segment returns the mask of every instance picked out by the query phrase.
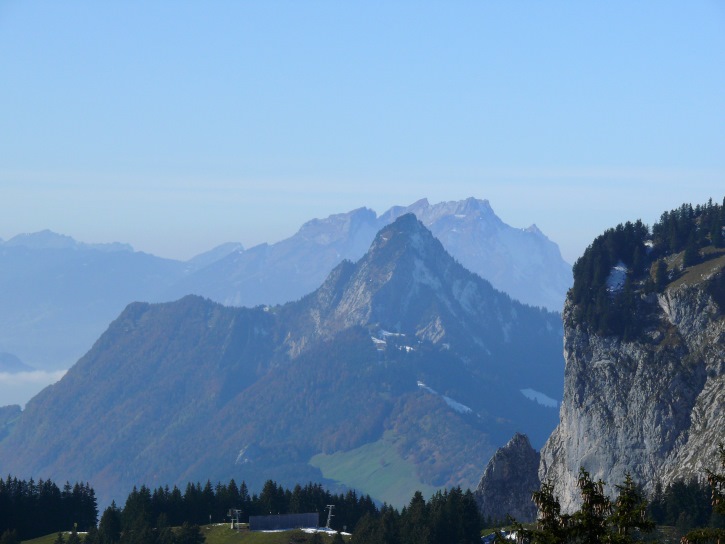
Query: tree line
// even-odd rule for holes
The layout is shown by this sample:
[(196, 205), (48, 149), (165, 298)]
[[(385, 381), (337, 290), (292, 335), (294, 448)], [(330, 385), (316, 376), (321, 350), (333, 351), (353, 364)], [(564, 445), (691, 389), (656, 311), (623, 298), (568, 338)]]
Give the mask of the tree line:
[(421, 493), (416, 492), (408, 505), (399, 512), (394, 508), (385, 505), (379, 510), (363, 517), (354, 528), (351, 544), (479, 544), (481, 539), (482, 520), (475, 498), (470, 490), (463, 492), (459, 486), (453, 489), (436, 492), (427, 503)]
[(675, 526), (679, 534), (685, 534), (695, 527), (716, 527), (724, 523), (725, 519), (713, 509), (710, 486), (705, 482), (693, 478), (688, 481), (678, 480), (664, 487), (658, 483), (649, 505), (649, 514), (658, 525)]
[[(238, 486), (233, 478), (228, 484), (217, 483), (214, 487), (209, 480), (204, 485), (188, 483), (183, 494), (178, 488), (160, 487), (152, 491), (148, 487), (134, 488), (127, 498), (122, 511), (117, 509), (123, 529), (139, 522), (153, 526), (162, 514), (168, 524), (176, 526), (186, 522), (197, 524), (226, 521), (229, 509), (241, 509), (241, 522), (248, 522), (249, 515), (261, 515), (318, 512), (322, 514), (328, 504), (336, 504), (333, 526), (352, 528), (363, 515), (376, 511), (377, 507), (369, 495), (359, 495), (353, 490), (335, 495), (314, 482), (304, 486), (296, 485), (291, 491), (271, 480), (267, 481), (259, 494), (250, 494), (246, 484), (243, 480)], [(109, 510), (115, 510), (113, 504)]]
[(95, 493), (88, 483), (76, 483), (72, 485), (67, 481), (61, 490), (52, 480), (22, 480), (8, 475), (6, 479), (0, 478), (0, 536), (7, 531), (14, 531), (17, 538), (25, 540), (52, 533), (61, 529), (70, 530), (75, 525), (79, 531), (84, 531), (96, 525), (98, 512)]
[[(178, 488), (160, 487), (152, 491), (148, 487), (134, 488), (121, 509), (114, 503), (105, 509), (98, 525), (95, 494), (88, 484), (65, 484), (62, 491), (51, 480), (25, 481), (9, 476), (6, 480), (0, 479), (0, 544), (11, 544), (58, 531), (72, 531), (67, 537), (59, 532), (54, 544), (82, 544), (76, 531), (85, 531), (84, 544), (202, 544), (205, 540), (198, 525), (210, 522), (227, 521), (229, 509), (241, 509), (243, 522), (253, 515), (317, 512), (323, 514), (328, 503), (336, 506), (331, 528), (352, 531), (351, 544), (439, 544), (453, 542), (460, 544), (479, 543), (483, 520), (474, 496), (470, 490), (464, 491), (459, 487), (437, 492), (427, 501), (418, 491), (401, 511), (385, 504), (378, 507), (368, 495), (360, 496), (352, 490), (342, 494), (332, 494), (319, 484), (296, 485), (291, 491), (270, 480), (266, 482), (260, 494), (249, 494), (246, 483), (188, 484), (183, 494)], [(688, 483), (676, 481), (663, 490), (659, 485), (650, 503), (628, 474), (621, 485), (616, 485), (617, 497), (613, 500), (604, 492), (605, 482), (593, 480), (587, 471), (580, 469), (577, 486), (581, 495), (581, 509), (565, 515), (549, 481), (532, 495), (538, 510), (537, 526), (531, 529), (513, 521), (518, 542), (534, 544), (579, 543), (629, 543), (639, 540), (658, 523), (676, 525), (685, 542), (691, 544), (708, 544), (722, 541), (725, 536), (725, 445), (719, 445), (720, 471), (707, 471), (708, 487), (693, 480)], [(499, 542), (511, 542), (498, 534)]]
[[(543, 483), (539, 491), (533, 493), (533, 498), (538, 510), (536, 528), (528, 528), (512, 519), (517, 544), (627, 544), (648, 539), (647, 534), (653, 531), (657, 522), (676, 525), (683, 544), (719, 544), (725, 540), (725, 446), (719, 444), (720, 472), (707, 471), (708, 487), (704, 487), (694, 480), (687, 484), (681, 481), (672, 483), (664, 492), (660, 485), (651, 504), (628, 473), (623, 483), (616, 486), (617, 496), (614, 500), (605, 493), (605, 483), (600, 479), (595, 481), (584, 468), (580, 468), (577, 483), (581, 499), (581, 509), (569, 514), (562, 513), (560, 502), (553, 492), (553, 483), (549, 481)], [(496, 542), (510, 544), (511, 540), (501, 533), (497, 533)], [(683, 518), (687, 518), (687, 524), (683, 524)]]

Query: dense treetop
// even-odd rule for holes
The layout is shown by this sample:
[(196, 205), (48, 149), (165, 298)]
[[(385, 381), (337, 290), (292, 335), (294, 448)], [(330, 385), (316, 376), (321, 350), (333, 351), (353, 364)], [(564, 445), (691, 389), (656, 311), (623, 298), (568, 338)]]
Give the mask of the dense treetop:
[(684, 204), (678, 208), (664, 213), (651, 229), (639, 220), (619, 225), (606, 231), (594, 240), (573, 266), (574, 284), (570, 292), (570, 299), (575, 305), (574, 317), (577, 322), (587, 324), (595, 333), (619, 335), (627, 339), (639, 333), (647, 321), (640, 318), (647, 312), (639, 312), (643, 303), (640, 294), (660, 292), (683, 270), (707, 258), (720, 255), (725, 247), (725, 198), (722, 206), (710, 201), (704, 205)]
[(4, 480), (0, 477), (0, 535), (9, 530), (14, 530), (19, 538), (25, 540), (48, 534), (62, 529), (69, 530), (75, 526), (80, 532), (95, 526), (97, 519), (97, 507), (95, 493), (88, 483), (76, 483), (72, 485), (67, 481), (61, 490), (52, 480), (20, 480), (16, 477), (9, 476)]

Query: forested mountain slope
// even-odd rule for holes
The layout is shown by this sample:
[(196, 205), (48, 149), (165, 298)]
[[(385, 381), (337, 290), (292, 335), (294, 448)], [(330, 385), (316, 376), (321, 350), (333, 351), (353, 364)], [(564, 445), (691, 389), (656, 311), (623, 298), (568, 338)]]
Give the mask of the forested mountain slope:
[[(92, 481), (102, 503), (128, 492), (134, 484), (170, 484), (199, 479), (247, 481), (252, 488), (270, 477), (287, 485), (311, 479), (364, 487), (383, 478), (390, 485), (377, 491), (377, 499), (408, 500), (414, 489), (454, 485), (475, 486), (481, 466), (514, 431), (522, 429), (540, 445), (556, 423), (556, 410), (531, 401), (520, 390), (530, 388), (559, 399), (562, 375), (560, 316), (519, 304), (455, 262), (426, 228), (409, 214), (380, 231), (366, 255), (356, 263), (342, 262), (318, 290), (299, 301), (277, 307), (229, 308), (193, 295), (169, 304), (131, 303), (64, 378), (31, 400), (0, 442), (0, 466), (16, 475)], [(343, 468), (352, 458), (371, 469), (361, 482)]]

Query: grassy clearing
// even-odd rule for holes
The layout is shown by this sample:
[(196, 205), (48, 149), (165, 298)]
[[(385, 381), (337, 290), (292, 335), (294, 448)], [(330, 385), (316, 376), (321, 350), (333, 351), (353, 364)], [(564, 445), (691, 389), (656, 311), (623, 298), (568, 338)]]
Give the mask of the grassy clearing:
[[(52, 534), (36, 538), (31, 540), (23, 541), (23, 544), (53, 544), (53, 543), (57, 537), (57, 533)], [(68, 538), (67, 537), (69, 533), (64, 533), (64, 538)]]
[[(313, 535), (305, 533), (300, 530), (294, 530), (270, 533), (242, 531), (238, 532), (230, 529), (229, 524), (222, 525), (210, 525), (202, 526), (201, 530), (206, 539), (206, 544), (304, 544), (311, 541)], [(23, 544), (53, 544), (58, 534), (56, 533), (23, 542)], [(324, 542), (331, 542), (333, 537), (323, 533), (322, 537)], [(347, 541), (351, 537), (342, 537)], [(63, 536), (67, 539), (67, 532)]]
[[(302, 544), (311, 541), (313, 535), (305, 533), (300, 530), (296, 530), (266, 533), (262, 532), (253, 532), (245, 531), (237, 532), (230, 529), (228, 524), (221, 526), (206, 526), (202, 527), (202, 533), (206, 538), (206, 544)], [(322, 533), (323, 541), (328, 542), (332, 542), (332, 537)]]
[(438, 488), (422, 483), (416, 474), (415, 466), (405, 461), (398, 453), (392, 438), (386, 434), (382, 439), (349, 451), (314, 455), (310, 461), (310, 465), (319, 468), (325, 477), (342, 483), (361, 492), (399, 508), (407, 505), (416, 490), (421, 491), (426, 498), (430, 497)]
[(704, 262), (699, 263), (687, 269), (685, 273), (677, 279), (671, 283), (668, 287), (676, 288), (683, 284), (687, 285), (691, 285), (699, 283), (703, 281), (703, 279), (711, 277), (713, 273), (715, 273), (725, 267), (725, 251), (707, 247), (708, 251), (703, 251)]

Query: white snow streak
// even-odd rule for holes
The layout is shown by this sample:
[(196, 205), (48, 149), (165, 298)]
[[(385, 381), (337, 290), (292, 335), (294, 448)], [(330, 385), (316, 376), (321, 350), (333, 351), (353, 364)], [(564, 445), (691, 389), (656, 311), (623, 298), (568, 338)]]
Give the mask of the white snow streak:
[(537, 391), (530, 388), (525, 389), (521, 389), (520, 392), (528, 399), (534, 401), (543, 406), (550, 408), (557, 408), (559, 405), (558, 401), (542, 393)]

